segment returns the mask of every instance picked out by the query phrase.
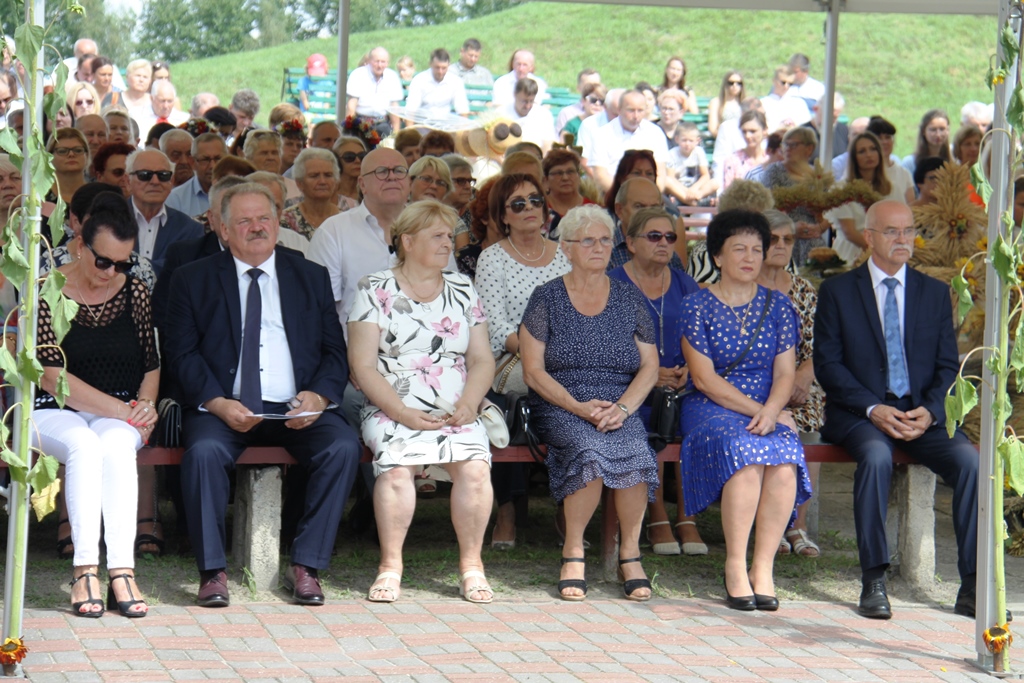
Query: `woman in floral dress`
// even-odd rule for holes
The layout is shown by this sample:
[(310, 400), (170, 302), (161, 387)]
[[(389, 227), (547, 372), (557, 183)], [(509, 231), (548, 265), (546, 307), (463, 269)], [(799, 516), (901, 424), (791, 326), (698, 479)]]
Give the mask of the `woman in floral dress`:
[(414, 472), (424, 465), (443, 465), (452, 478), (451, 513), (459, 543), (460, 592), (469, 602), (489, 603), (494, 596), (484, 576), (481, 554), (484, 533), (492, 505), (489, 440), (477, 411), (495, 375), (483, 306), (468, 277), (444, 270), (453, 248), (453, 228), (459, 218), (453, 209), (433, 199), (411, 204), (390, 227), (398, 265), (362, 278), (349, 320), (349, 359), (353, 380), (368, 398), (361, 415), (363, 441), (374, 452), (374, 504), (381, 546), (379, 573), (367, 597), (374, 602), (394, 602), (398, 597), (403, 566), (402, 548), (415, 508)]

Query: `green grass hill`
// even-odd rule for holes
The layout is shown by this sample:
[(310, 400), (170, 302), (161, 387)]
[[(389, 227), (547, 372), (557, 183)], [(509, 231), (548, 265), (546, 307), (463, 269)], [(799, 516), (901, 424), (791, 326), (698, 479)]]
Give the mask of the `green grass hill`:
[[(824, 66), (824, 14), (820, 12), (788, 12), (687, 9), (565, 3), (530, 2), (507, 11), (460, 23), (355, 34), (350, 37), (350, 65), (375, 45), (384, 45), (392, 54), (392, 66), (401, 55), (411, 55), (419, 69), (426, 68), (430, 50), (445, 46), (456, 58), (463, 39), (476, 36), (484, 45), (482, 63), (497, 75), (506, 72), (512, 50), (527, 46), (537, 55), (537, 72), (552, 85), (574, 87), (576, 72), (588, 66), (599, 69), (606, 84), (628, 86), (644, 79), (658, 85), (668, 56), (681, 54), (688, 64), (688, 82), (701, 97), (717, 94), (724, 71), (735, 67), (744, 74), (748, 93), (767, 94), (773, 69), (796, 51), (810, 56), (812, 75), (821, 79)], [(984, 80), (990, 54), (994, 53), (997, 33), (995, 17), (920, 15), (843, 14), (840, 23), (838, 88), (847, 100), (846, 116), (883, 114), (897, 125), (897, 154), (911, 153), (920, 116), (931, 107), (946, 108), (956, 129), (961, 105), (970, 100), (992, 101)], [(336, 67), (337, 39), (315, 39), (173, 65), (173, 76), (185, 108), (195, 92), (215, 92), (226, 105), (235, 90), (248, 86), (260, 95), (263, 106), (258, 121), (279, 101), (283, 68), (304, 66), (307, 55), (320, 51)]]

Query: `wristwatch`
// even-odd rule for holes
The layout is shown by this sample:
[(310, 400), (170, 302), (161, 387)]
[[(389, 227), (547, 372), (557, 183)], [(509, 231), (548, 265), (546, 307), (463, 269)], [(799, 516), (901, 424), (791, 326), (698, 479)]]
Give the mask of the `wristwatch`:
[(623, 411), (626, 418), (628, 418), (630, 413), (628, 408), (625, 404), (621, 403), (618, 403), (617, 406), (619, 408)]

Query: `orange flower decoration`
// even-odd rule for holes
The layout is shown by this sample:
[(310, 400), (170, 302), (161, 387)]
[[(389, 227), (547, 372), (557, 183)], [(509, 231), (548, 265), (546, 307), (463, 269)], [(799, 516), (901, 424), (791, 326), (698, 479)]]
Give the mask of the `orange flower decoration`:
[(1001, 626), (993, 626), (983, 632), (983, 639), (987, 648), (994, 654), (998, 654), (1006, 647), (1012, 644), (1013, 638), (1009, 630), (1008, 623)]
[(20, 638), (7, 638), (0, 648), (0, 664), (7, 665), (11, 665), (19, 663), (23, 660), (27, 653), (28, 649)]

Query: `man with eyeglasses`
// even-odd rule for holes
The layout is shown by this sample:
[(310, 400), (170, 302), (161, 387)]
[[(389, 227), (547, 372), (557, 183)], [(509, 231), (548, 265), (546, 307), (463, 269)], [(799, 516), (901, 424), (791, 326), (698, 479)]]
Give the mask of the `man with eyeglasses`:
[[(614, 237), (614, 245), (607, 269), (609, 271), (622, 266), (632, 258), (626, 243), (625, 232), (633, 215), (638, 211), (645, 208), (659, 208), (664, 206), (661, 192), (655, 184), (647, 178), (637, 177), (629, 177), (620, 187), (616, 195), (614, 208), (617, 221)], [(685, 273), (685, 265), (674, 249), (669, 265), (673, 269)]]
[(764, 107), (769, 131), (803, 125), (811, 120), (812, 114), (806, 102), (802, 98), (789, 94), (794, 81), (794, 75), (789, 65), (783, 65), (776, 68), (774, 73), (771, 92), (760, 99)]
[(205, 214), (210, 208), (209, 192), (213, 183), (213, 170), (217, 163), (227, 155), (227, 147), (223, 139), (219, 134), (210, 132), (202, 134), (189, 142), (192, 162), (194, 170), (190, 178), (185, 182), (172, 190), (165, 205), (193, 217)]
[(168, 246), (177, 241), (202, 237), (204, 230), (202, 225), (184, 213), (165, 205), (172, 188), (173, 164), (165, 154), (158, 150), (140, 150), (129, 156), (126, 165), (129, 178), (130, 204), (139, 228), (137, 251), (151, 261), (158, 277), (162, 268)]
[(884, 579), (891, 559), (884, 530), (895, 446), (936, 473), (953, 489), (952, 515), (958, 550), (958, 567), (961, 583), (954, 610), (958, 614), (975, 618), (977, 521), (978, 453), (962, 431), (949, 438), (945, 428), (944, 398), (960, 367), (947, 284), (906, 266), (913, 253), (916, 234), (912, 210), (900, 201), (884, 200), (873, 204), (867, 212), (864, 236), (872, 253), (868, 261), (859, 268), (823, 281), (819, 291), (814, 326), (814, 373), (826, 393), (825, 424), (820, 435), (829, 442), (840, 444), (857, 463), (854, 479), (854, 512), (863, 582), (858, 611), (867, 618), (890, 619), (892, 614)]

